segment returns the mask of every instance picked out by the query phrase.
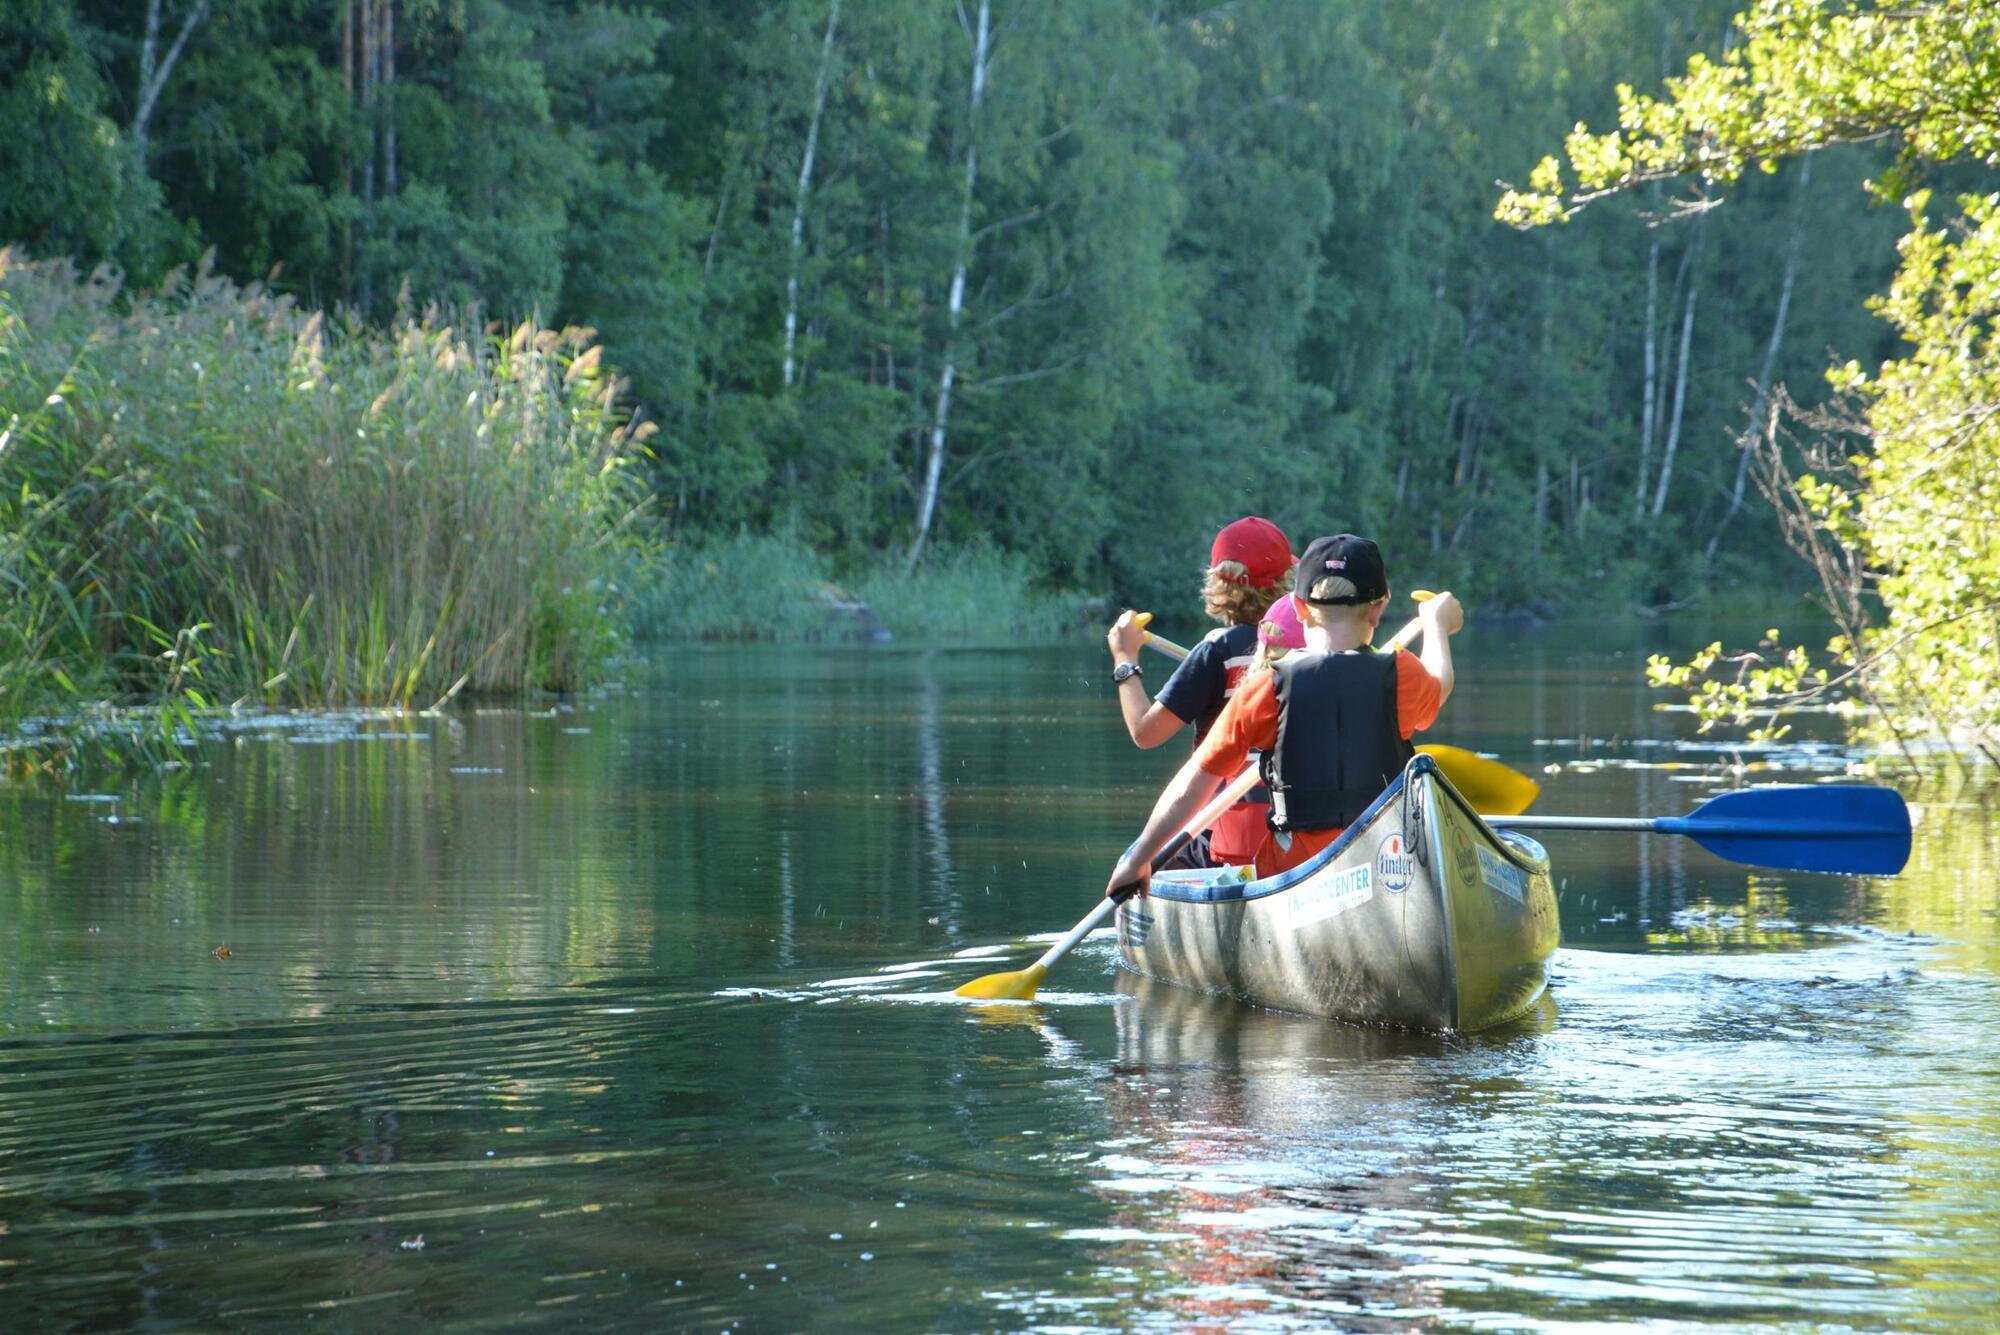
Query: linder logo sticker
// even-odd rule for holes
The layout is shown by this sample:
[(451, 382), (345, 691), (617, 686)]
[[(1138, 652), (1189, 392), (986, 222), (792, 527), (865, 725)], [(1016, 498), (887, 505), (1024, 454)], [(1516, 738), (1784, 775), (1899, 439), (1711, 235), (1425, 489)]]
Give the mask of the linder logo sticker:
[(1390, 833), (1379, 842), (1376, 858), (1376, 879), (1385, 891), (1400, 894), (1408, 888), (1414, 873), (1414, 861), (1407, 850), (1401, 833)]

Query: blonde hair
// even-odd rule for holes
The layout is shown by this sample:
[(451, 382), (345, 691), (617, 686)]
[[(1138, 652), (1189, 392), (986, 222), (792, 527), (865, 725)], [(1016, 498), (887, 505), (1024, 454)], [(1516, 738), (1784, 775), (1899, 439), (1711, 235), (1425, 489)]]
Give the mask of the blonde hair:
[(1204, 609), (1209, 616), (1227, 625), (1256, 625), (1277, 599), (1290, 591), (1292, 579), (1289, 571), (1270, 586), (1258, 587), (1246, 583), (1248, 569), (1240, 562), (1224, 561), (1207, 571), (1202, 591)]
[(1356, 593), (1358, 588), (1345, 576), (1329, 575), (1317, 579), (1308, 591), (1308, 599), (1352, 598)]
[(1310, 599), (1353, 597), (1357, 591), (1356, 586), (1344, 576), (1333, 575), (1314, 580), (1306, 602), (1304, 615), (1312, 624), (1327, 627), (1341, 620), (1363, 621), (1373, 609), (1387, 602), (1387, 595), (1367, 603), (1323, 604), (1314, 602)]
[(1268, 670), (1277, 662), (1291, 652), (1291, 647), (1260, 639), (1259, 646), (1247, 673), (1251, 675)]

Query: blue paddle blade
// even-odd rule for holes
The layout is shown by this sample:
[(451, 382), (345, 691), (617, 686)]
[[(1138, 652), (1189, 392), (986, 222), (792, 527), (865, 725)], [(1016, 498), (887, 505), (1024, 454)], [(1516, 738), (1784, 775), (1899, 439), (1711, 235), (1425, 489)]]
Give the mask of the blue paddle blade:
[(1866, 785), (1770, 785), (1721, 794), (1686, 816), (1662, 818), (1655, 825), (1660, 832), (1686, 834), (1711, 852), (1734, 861), (1793, 870), (1872, 875), (1894, 875), (1906, 865), (1911, 845), (1910, 814), (1901, 796), (1890, 788)]

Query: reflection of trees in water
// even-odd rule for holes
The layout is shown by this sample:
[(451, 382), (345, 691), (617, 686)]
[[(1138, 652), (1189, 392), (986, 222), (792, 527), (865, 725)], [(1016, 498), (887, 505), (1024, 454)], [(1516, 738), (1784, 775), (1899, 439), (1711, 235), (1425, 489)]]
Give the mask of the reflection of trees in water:
[(961, 933), (962, 906), (945, 811), (945, 786), (940, 723), (941, 711), (941, 689), (932, 655), (927, 655), (919, 676), (917, 723), (918, 797), (928, 875), (926, 903), (938, 906), (934, 916), (953, 940)]
[(2000, 792), (1974, 790), (1957, 792), (1919, 791), (1911, 797), (1915, 825), (1911, 860), (1898, 877), (1866, 882), (1869, 919), (1888, 929), (1942, 934), (1967, 942), (1981, 942), (1990, 958), (1993, 946), (2000, 943), (2000, 897), (1994, 893), (2000, 882), (2000, 821), (1995, 818)]
[[(1158, 1261), (1173, 1277), (1154, 1301), (1198, 1329), (1216, 1329), (1276, 1306), (1333, 1307), (1350, 1323), (1370, 1308), (1426, 1309), (1436, 1304), (1435, 1282), (1427, 1277), (1392, 1277), (1407, 1260), (1377, 1241), (1383, 1228), (1412, 1212), (1426, 1215), (1437, 1208), (1431, 1146), (1421, 1128), (1437, 1125), (1441, 1105), (1479, 1100), (1433, 1068), (1454, 1047), (1479, 1040), (1346, 1025), (1266, 1011), (1121, 972), (1117, 987), (1131, 999), (1118, 1008), (1118, 1078), (1105, 1087), (1112, 1127), (1145, 1138), (1147, 1144), (1118, 1152), (1144, 1159), (1142, 1176), (1172, 1185), (1164, 1192), (1107, 1191), (1120, 1204), (1113, 1222), (1139, 1233), (1192, 1234), (1192, 1239), (1159, 1243)], [(1547, 1025), (1553, 1008), (1544, 1003), (1528, 1023)]]
[(222, 1022), (236, 1016), (312, 1016), (332, 1005), (475, 986), (484, 995), (515, 995), (619, 958), (644, 958), (650, 920), (627, 912), (631, 883), (610, 869), (634, 838), (629, 802), (614, 796), (609, 738), (562, 733), (580, 715), (503, 712), (460, 720), (381, 715), (278, 719), (205, 751), (200, 765), (150, 778), (115, 804), (65, 802), (60, 792), (14, 789), (5, 795), (0, 821), (20, 834), (0, 851), (17, 891), (0, 904), (0, 920), (20, 951), (6, 970), (74, 970), (82, 985), (61, 989), (56, 1013), (37, 1014), (35, 1024), (102, 1026)]
[(1838, 943), (1842, 939), (1812, 930), (1817, 922), (1868, 923), (1893, 931), (1933, 934), (1969, 943), (2000, 941), (2000, 917), (1992, 887), (2000, 883), (2000, 826), (1993, 821), (1992, 806), (1974, 795), (1928, 802), (1920, 790), (1912, 802), (1915, 824), (1910, 862), (1899, 876), (1884, 878), (1848, 877), (1732, 868), (1724, 874), (1693, 879), (1697, 887), (1705, 881), (1723, 894), (1687, 896), (1686, 908), (1647, 930), (1644, 940), (1652, 946), (1706, 949), (1727, 953), (1790, 951)]

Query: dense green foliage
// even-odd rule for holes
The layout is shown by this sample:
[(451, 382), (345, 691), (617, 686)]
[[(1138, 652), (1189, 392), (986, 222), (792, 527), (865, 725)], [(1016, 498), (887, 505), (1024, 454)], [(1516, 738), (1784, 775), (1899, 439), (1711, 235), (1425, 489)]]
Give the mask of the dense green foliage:
[[(1870, 305), (1898, 334), (1906, 350), (1872, 369), (1849, 359), (1826, 378), (1861, 411), (1846, 440), (1832, 434), (1808, 445), (1807, 471), (1794, 481), (1803, 547), (1815, 554), (1842, 629), (1825, 668), (1812, 669), (1802, 648), (1730, 680), (1709, 679), (1701, 697), (1711, 717), (1743, 716), (1827, 686), (1850, 682), (1879, 709), (1879, 726), (1906, 742), (1915, 733), (1971, 744), (2000, 764), (2000, 383), (2000, 194), (1991, 193), (2000, 144), (1990, 93), (2000, 82), (2000, 11), (1964, 0), (1882, 6), (1825, 6), (1802, 0), (1763, 0), (1738, 23), (1744, 40), (1718, 63), (1696, 57), (1662, 100), (1620, 88), (1619, 131), (1596, 135), (1579, 126), (1567, 140), (1568, 165), (1550, 157), (1534, 170), (1534, 189), (1503, 198), (1501, 215), (1530, 223), (1567, 217), (1592, 198), (1651, 179), (1687, 174), (1724, 187), (1752, 166), (1771, 171), (1778, 159), (1860, 140), (1893, 139), (1902, 153), (1877, 193), (1901, 190), (1938, 162), (1969, 163), (1982, 193), (1959, 196), (1959, 216), (1945, 228), (1930, 224), (1930, 190), (1916, 189), (1905, 201), (1911, 226), (1892, 285)], [(1687, 686), (1716, 665), (1712, 651), (1692, 665), (1654, 667), (1661, 684)], [(1844, 424), (1825, 419), (1812, 425), (1833, 433)]]
[(1739, 444), (1759, 383), (1805, 383), (1828, 349), (1870, 360), (1885, 340), (1857, 303), (1888, 274), (1897, 220), (1848, 189), (1875, 161), (1864, 147), (1744, 191), (1700, 220), (1652, 224), (1649, 199), (1594, 211), (1559, 242), (1494, 224), (1490, 191), (1579, 118), (1609, 115), (1614, 82), (1656, 79), (1691, 51), (1722, 49), (1730, 10), (1713, 0), (1661, 8), (1616, 0), (1243, 0), (1239, 3), (642, 0), (615, 8), (582, 0), (148, 0), (31, 0), (0, 17), (0, 175), (0, 233), (40, 255), (113, 262), (142, 287), (213, 245), (218, 271), (378, 321), (392, 319), (399, 293), (594, 330), (656, 436), (658, 521), (678, 547), (781, 529), (801, 535), (848, 584), (913, 563), (933, 544), (1010, 553), (1037, 584), (1185, 607), (1213, 527), (1245, 511), (1270, 514), (1298, 538), (1346, 527), (1380, 533), (1397, 568), (1493, 602), (1672, 603), (1720, 579), (1776, 583), (1769, 511), (1743, 503)]
[(259, 289), (244, 289), (203, 271), (169, 276), (158, 295), (126, 302), (107, 277), (80, 280), (64, 266), (15, 264), (0, 251), (0, 442), (7, 480), (0, 502), (0, 718), (67, 710), (102, 698), (151, 700), (176, 707), (268, 702), (430, 704), (457, 691), (575, 686), (623, 628), (611, 577), (634, 559), (640, 489), (628, 463), (637, 446), (611, 410), (614, 387), (581, 337), (523, 326), (480, 339), (446, 326), (435, 312), (399, 315), (387, 331), (333, 325)]

